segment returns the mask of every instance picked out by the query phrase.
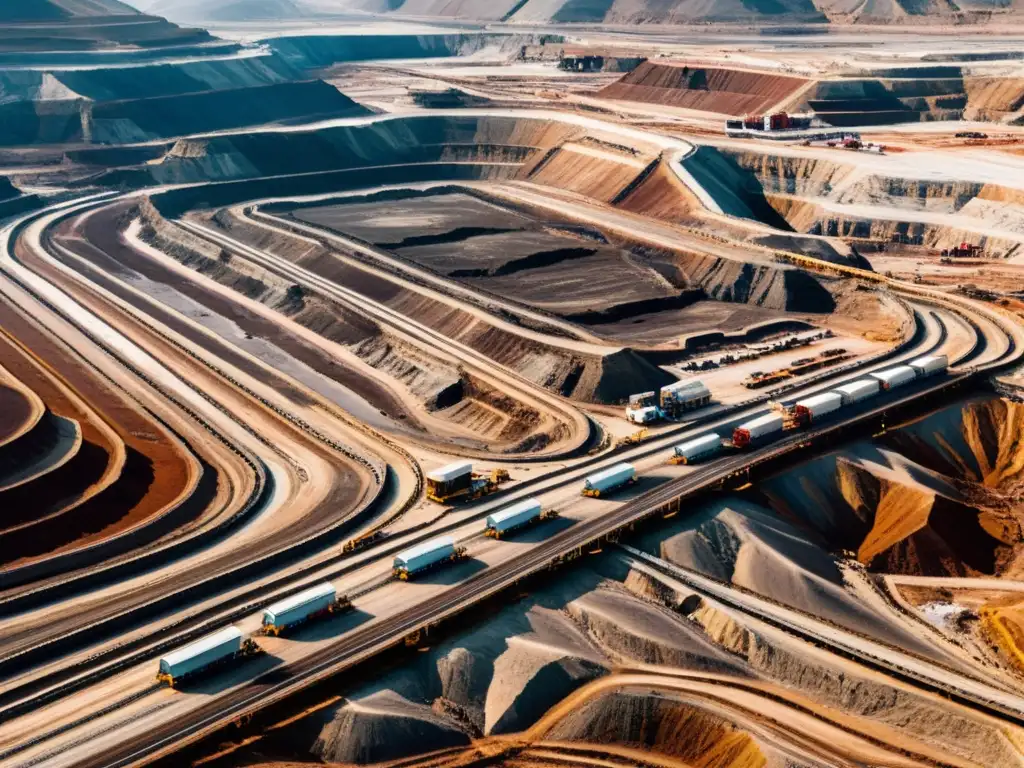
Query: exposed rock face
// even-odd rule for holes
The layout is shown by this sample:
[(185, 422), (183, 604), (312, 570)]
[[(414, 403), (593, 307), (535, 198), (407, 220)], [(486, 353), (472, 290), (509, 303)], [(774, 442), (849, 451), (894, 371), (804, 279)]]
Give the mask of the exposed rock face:
[(653, 103), (704, 111), (738, 115), (763, 112), (779, 102), (790, 97), (807, 82), (801, 78), (737, 70), (695, 67), (682, 64), (664, 64), (647, 61), (619, 80), (601, 90), (598, 95), (611, 99)]

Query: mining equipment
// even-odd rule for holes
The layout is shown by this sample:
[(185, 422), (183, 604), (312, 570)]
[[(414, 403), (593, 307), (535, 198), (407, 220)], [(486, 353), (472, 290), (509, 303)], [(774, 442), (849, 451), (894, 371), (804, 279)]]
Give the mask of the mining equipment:
[(262, 653), (262, 649), (251, 639), (244, 638), (242, 631), (233, 625), (222, 629), (168, 654), (159, 660), (157, 680), (175, 687), (238, 659)]
[(627, 409), (626, 414), (627, 420), (636, 424), (647, 424), (654, 423), (661, 420), (664, 416), (660, 408), (652, 405), (636, 409)]
[(643, 428), (625, 437), (619, 439), (616, 444), (616, 447), (621, 447), (626, 446), (637, 445), (645, 441), (650, 436), (650, 430), (646, 428)]
[(581, 495), (598, 498), (609, 495), (613, 492), (636, 482), (636, 472), (633, 466), (627, 463), (620, 463), (589, 476), (585, 480)]
[(459, 501), (475, 500), (494, 492), (500, 484), (510, 479), (508, 470), (496, 468), (488, 476), (473, 472), (472, 464), (468, 462), (457, 462), (428, 473), (426, 477), (426, 496), (429, 500), (443, 504)]
[(484, 536), (496, 539), (500, 539), (516, 531), (544, 520), (556, 518), (558, 514), (556, 510), (543, 510), (542, 506), (538, 500), (530, 498), (486, 517)]
[(359, 551), (368, 547), (388, 537), (388, 533), (382, 530), (378, 530), (371, 533), (349, 540), (343, 545), (343, 553), (351, 553)]
[(698, 379), (685, 379), (662, 387), (659, 392), (660, 408), (662, 413), (669, 418), (678, 418), (681, 414), (707, 406), (711, 401), (711, 391)]
[(449, 536), (442, 536), (415, 546), (397, 555), (393, 562), (393, 575), (400, 580), (406, 581), (416, 576), (451, 563), (458, 562), (466, 557), (466, 548), (457, 546), (453, 537)]
[(793, 411), (798, 426), (806, 426), (841, 408), (843, 404), (843, 398), (841, 394), (836, 392), (826, 392), (803, 399), (796, 402)]
[(769, 437), (783, 432), (785, 427), (786, 419), (784, 415), (779, 413), (768, 413), (739, 425), (734, 431), (732, 441), (733, 445), (738, 448), (744, 448), (762, 441)]
[(338, 596), (335, 588), (330, 582), (324, 582), (271, 605), (262, 612), (262, 633), (276, 636), (287, 630), (314, 619), (351, 609), (351, 601), (345, 596)]
[(722, 440), (718, 434), (710, 433), (680, 444), (674, 447), (672, 456), (668, 462), (672, 464), (690, 464), (719, 454), (724, 448)]

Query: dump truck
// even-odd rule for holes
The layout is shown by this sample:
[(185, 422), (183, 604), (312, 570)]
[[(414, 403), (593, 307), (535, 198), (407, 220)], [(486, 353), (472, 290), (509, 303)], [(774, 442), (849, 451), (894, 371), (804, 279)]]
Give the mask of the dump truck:
[(673, 464), (690, 464), (703, 459), (709, 458), (721, 452), (723, 448), (723, 444), (719, 435), (715, 433), (710, 433), (674, 446), (673, 455), (669, 461)]
[(829, 392), (816, 395), (800, 400), (795, 403), (793, 412), (798, 425), (805, 426), (819, 420), (825, 416), (839, 410), (843, 405), (843, 398), (839, 393)]
[(518, 530), (543, 520), (557, 517), (557, 513), (553, 510), (543, 510), (542, 505), (536, 499), (530, 498), (499, 511), (491, 514), (486, 518), (485, 529), (485, 535), (492, 538), (499, 539)]
[(466, 556), (466, 548), (457, 546), (453, 536), (442, 536), (415, 546), (397, 555), (393, 562), (393, 573), (396, 578), (404, 581), (421, 574), (449, 563), (457, 562)]
[(242, 657), (256, 654), (262, 651), (254, 641), (245, 638), (239, 627), (232, 626), (221, 629), (159, 659), (157, 680), (174, 687), (211, 671), (215, 668)]
[(474, 500), (493, 492), (503, 482), (510, 478), (506, 469), (495, 469), (487, 476), (473, 472), (473, 465), (469, 462), (455, 462), (426, 474), (426, 497), (432, 501), (444, 504), (456, 501)]
[(918, 378), (923, 378), (939, 374), (945, 372), (948, 368), (948, 359), (946, 355), (929, 355), (910, 361), (908, 364), (915, 372)]
[(287, 630), (311, 620), (350, 608), (350, 601), (344, 596), (339, 597), (332, 583), (324, 582), (271, 605), (262, 612), (262, 630), (264, 634), (276, 636)]
[(656, 406), (658, 403), (658, 394), (654, 391), (633, 394), (629, 396), (628, 404), (628, 408), (634, 410), (651, 406)]
[(634, 467), (627, 463), (620, 463), (589, 476), (585, 480), (582, 495), (597, 498), (606, 496), (613, 492), (636, 482), (636, 473)]
[(871, 397), (876, 396), (880, 391), (880, 382), (876, 379), (870, 378), (855, 381), (838, 387), (833, 391), (841, 396), (844, 406), (859, 402)]
[(917, 378), (917, 373), (913, 368), (908, 365), (902, 365), (870, 374), (871, 377), (879, 381), (881, 388), (885, 390), (890, 390), (906, 384)]
[(785, 417), (778, 413), (769, 413), (742, 424), (735, 428), (732, 443), (739, 448), (743, 448), (760, 441), (772, 435), (782, 432), (785, 426)]
[(663, 417), (660, 409), (656, 406), (649, 406), (636, 409), (627, 409), (627, 419), (633, 423), (638, 424), (650, 424), (658, 421)]

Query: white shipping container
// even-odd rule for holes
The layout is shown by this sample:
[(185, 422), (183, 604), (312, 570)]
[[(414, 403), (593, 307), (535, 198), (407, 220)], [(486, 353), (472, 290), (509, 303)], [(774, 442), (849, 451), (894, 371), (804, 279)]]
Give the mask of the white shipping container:
[(675, 446), (674, 451), (675, 457), (690, 462), (717, 454), (722, 450), (723, 446), (720, 436), (715, 433), (710, 433)]
[(820, 418), (841, 408), (843, 404), (842, 396), (838, 393), (829, 392), (816, 395), (796, 402), (795, 406), (795, 410), (798, 416), (805, 414), (812, 420)]
[(241, 650), (243, 634), (237, 627), (231, 625), (169, 654), (159, 660), (159, 672), (175, 680), (195, 673), (216, 662), (233, 656)]
[(619, 463), (607, 469), (587, 477), (584, 483), (584, 488), (589, 491), (605, 492), (620, 487), (635, 477), (635, 469), (629, 463)]
[(455, 539), (450, 536), (442, 536), (415, 546), (399, 554), (394, 558), (393, 567), (398, 570), (411, 574), (415, 573), (452, 556), (455, 551)]
[(908, 363), (911, 368), (913, 368), (919, 377), (931, 376), (944, 371), (948, 369), (948, 359), (946, 355), (930, 355), (919, 358)]
[(890, 389), (901, 386), (917, 378), (917, 374), (915, 370), (907, 365), (903, 365), (870, 374), (871, 376), (879, 381), (883, 389)]
[(335, 588), (332, 584), (325, 582), (290, 597), (276, 602), (263, 611), (262, 625), (282, 628), (296, 624), (308, 618), (314, 614), (327, 609), (335, 602), (337, 595)]
[(543, 509), (540, 502), (534, 499), (528, 499), (497, 512), (493, 513), (486, 518), (486, 528), (500, 532), (504, 532), (524, 524), (540, 516)]
[(472, 472), (472, 463), (468, 462), (456, 462), (432, 471), (428, 473), (427, 478), (438, 483), (448, 483), (455, 479), (459, 478)]
[(776, 413), (769, 413), (756, 418), (741, 425), (736, 430), (742, 430), (748, 434), (750, 439), (754, 440), (767, 435), (782, 431), (784, 427), (784, 417)]
[(870, 378), (852, 382), (836, 388), (835, 392), (841, 396), (844, 405), (848, 405), (852, 403), (858, 402), (878, 394), (880, 390), (880, 382), (876, 379)]

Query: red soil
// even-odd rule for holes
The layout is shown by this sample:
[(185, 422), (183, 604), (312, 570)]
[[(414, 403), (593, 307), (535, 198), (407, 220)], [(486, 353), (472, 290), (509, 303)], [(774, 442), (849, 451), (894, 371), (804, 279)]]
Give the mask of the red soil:
[(701, 210), (701, 204), (692, 193), (667, 166), (665, 162), (660, 162), (657, 168), (622, 200), (617, 203), (617, 207), (636, 213), (673, 223), (683, 223), (693, 218), (692, 212)]
[(806, 79), (770, 74), (726, 69), (692, 68), (682, 65), (645, 63), (637, 69), (598, 92), (603, 98), (649, 103), (733, 115), (762, 112), (790, 97), (806, 83)]
[[(81, 453), (58, 472), (1, 496), (0, 507), (8, 511), (0, 528), (6, 529), (0, 538), (0, 562), (5, 566), (28, 564), (31, 560), (92, 544), (118, 534), (157, 515), (180, 498), (192, 482), (192, 466), (175, 439), (113, 387), (86, 368), (68, 348), (7, 305), (0, 303), (0, 325), (6, 333), (0, 336), (0, 356), (9, 372), (38, 394), (53, 413), (75, 420), (82, 426), (84, 444)], [(127, 453), (125, 468), (115, 482), (81, 505), (74, 502), (101, 478), (119, 448), (98, 425), (102, 422), (115, 431)], [(76, 402), (66, 389), (70, 389), (83, 403)]]

